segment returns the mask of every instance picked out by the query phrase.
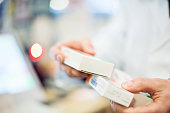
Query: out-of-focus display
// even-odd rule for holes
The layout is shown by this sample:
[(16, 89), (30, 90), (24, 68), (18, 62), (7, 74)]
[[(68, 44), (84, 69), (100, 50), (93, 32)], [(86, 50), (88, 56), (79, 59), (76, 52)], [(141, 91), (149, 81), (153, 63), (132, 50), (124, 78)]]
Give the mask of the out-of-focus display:
[(35, 82), (32, 76), (31, 72), (30, 72), (23, 55), (14, 37), (10, 35), (1, 35), (0, 38), (0, 84), (1, 82), (0, 89), (0, 94), (8, 93), (12, 94), (21, 93), (19, 92), (30, 90), (34, 88), (35, 86)]

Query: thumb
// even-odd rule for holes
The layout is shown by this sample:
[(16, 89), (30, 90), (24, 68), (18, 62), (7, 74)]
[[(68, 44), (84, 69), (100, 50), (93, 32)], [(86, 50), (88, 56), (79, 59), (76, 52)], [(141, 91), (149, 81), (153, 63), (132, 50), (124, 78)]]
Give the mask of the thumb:
[(151, 79), (138, 78), (136, 79), (122, 83), (122, 85), (121, 85), (123, 89), (127, 90), (134, 93), (142, 92), (146, 92), (151, 93), (158, 88), (157, 87), (156, 84), (158, 83), (155, 83), (155, 80)]
[(83, 42), (82, 47), (83, 52), (84, 52), (91, 55), (95, 55), (94, 47), (93, 46), (91, 42), (89, 41), (91, 40), (87, 40)]

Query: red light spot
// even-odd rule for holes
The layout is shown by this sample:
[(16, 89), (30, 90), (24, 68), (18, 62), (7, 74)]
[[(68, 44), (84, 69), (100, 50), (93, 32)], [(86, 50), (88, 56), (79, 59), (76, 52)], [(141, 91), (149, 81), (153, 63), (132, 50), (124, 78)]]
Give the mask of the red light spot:
[(38, 59), (42, 56), (43, 50), (42, 46), (38, 43), (36, 43), (32, 45), (30, 49), (30, 53), (32, 61), (36, 62), (40, 60)]

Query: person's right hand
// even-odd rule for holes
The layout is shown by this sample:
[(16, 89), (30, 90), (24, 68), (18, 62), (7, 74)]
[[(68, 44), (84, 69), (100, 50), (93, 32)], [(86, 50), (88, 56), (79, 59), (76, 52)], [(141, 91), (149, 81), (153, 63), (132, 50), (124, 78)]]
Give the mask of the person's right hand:
[(61, 42), (56, 44), (51, 48), (51, 52), (54, 56), (54, 58), (58, 61), (60, 65), (60, 69), (64, 71), (71, 77), (76, 77), (83, 78), (88, 76), (88, 74), (83, 73), (72, 68), (64, 64), (63, 64), (65, 57), (63, 53), (61, 52), (61, 48), (64, 46), (70, 48), (83, 52), (90, 55), (95, 55), (94, 49), (92, 43), (91, 43), (89, 38), (81, 38), (83, 39), (70, 41), (65, 42)]
[(122, 88), (129, 91), (133, 93), (137, 93), (142, 92), (149, 93), (152, 97), (153, 101), (154, 102), (143, 106), (131, 107), (127, 107), (127, 108), (115, 103), (112, 100), (111, 102), (111, 106), (114, 112), (119, 113), (170, 113), (170, 80), (154, 78), (148, 79), (150, 78), (138, 78), (122, 83)]

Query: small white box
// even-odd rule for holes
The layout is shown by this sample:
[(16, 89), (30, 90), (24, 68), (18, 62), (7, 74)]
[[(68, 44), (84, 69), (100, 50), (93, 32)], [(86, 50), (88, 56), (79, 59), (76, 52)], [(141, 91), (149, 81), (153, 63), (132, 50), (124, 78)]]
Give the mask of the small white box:
[(93, 75), (92, 75), (88, 77), (86, 81), (102, 96), (103, 96), (111, 100), (112, 100), (117, 103), (124, 106), (129, 107), (133, 99), (134, 95), (134, 94), (123, 89), (119, 87), (108, 79), (109, 78)]
[(114, 70), (114, 64), (110, 63), (108, 63), (92, 56), (82, 53), (66, 47), (62, 47), (62, 52), (66, 57), (64, 63), (65, 64), (73, 68), (82, 72), (89, 73), (87, 74), (92, 74), (99, 75), (107, 77), (111, 77), (112, 74)]

